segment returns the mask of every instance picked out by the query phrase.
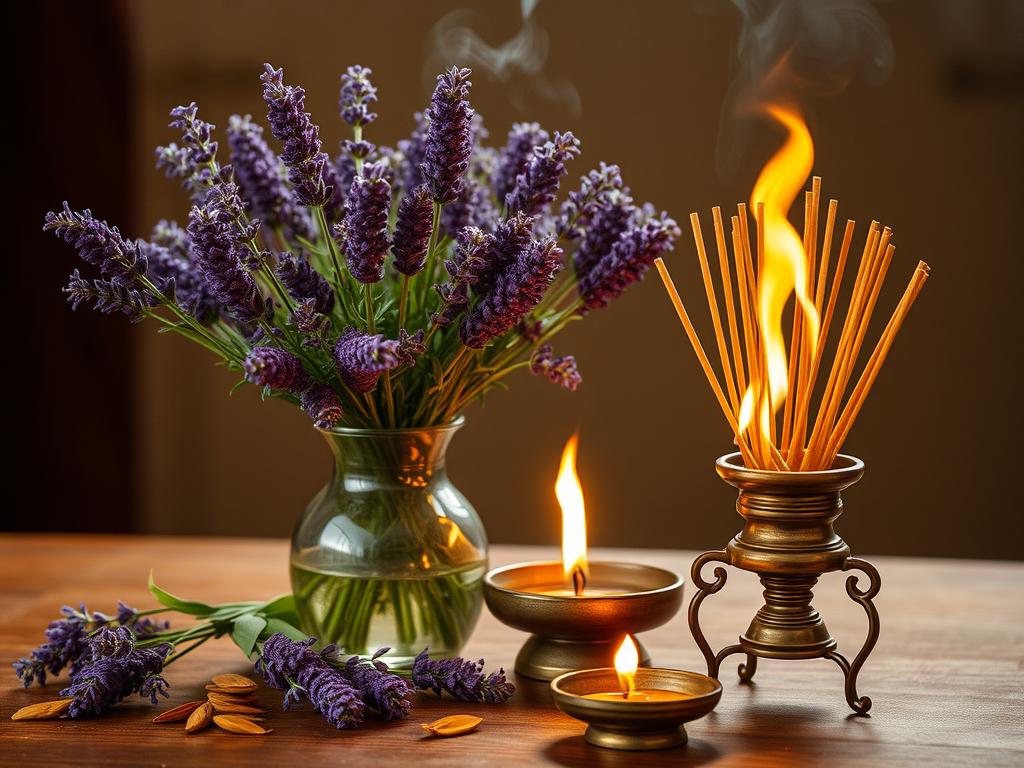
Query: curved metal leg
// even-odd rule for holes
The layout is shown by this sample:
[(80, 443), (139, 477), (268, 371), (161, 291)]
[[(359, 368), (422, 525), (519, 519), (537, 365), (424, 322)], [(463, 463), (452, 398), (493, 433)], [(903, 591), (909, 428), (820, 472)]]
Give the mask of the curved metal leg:
[(724, 587), (727, 577), (727, 571), (719, 566), (714, 569), (714, 582), (706, 581), (701, 574), (702, 567), (709, 562), (718, 562), (728, 564), (728, 556), (724, 550), (706, 552), (696, 558), (691, 567), (691, 581), (697, 589), (688, 607), (688, 623), (692, 634), (707, 663), (709, 676), (717, 679), (721, 662), (727, 656), (742, 650), (738, 645), (728, 646), (716, 655), (712, 650), (699, 624), (699, 609), (704, 599), (709, 595), (715, 594)]
[(757, 656), (747, 653), (746, 663), (740, 663), (737, 670), (741, 682), (750, 682), (753, 678), (756, 672), (757, 666)]
[(846, 582), (846, 591), (850, 597), (864, 608), (868, 619), (868, 633), (864, 643), (852, 663), (837, 651), (832, 651), (825, 655), (836, 663), (843, 670), (845, 678), (845, 693), (848, 704), (857, 714), (866, 715), (871, 708), (872, 702), (869, 696), (858, 696), (856, 684), (859, 671), (876, 644), (880, 630), (879, 616), (873, 602), (880, 589), (880, 577), (876, 568), (867, 561), (850, 557), (844, 563), (842, 571), (861, 570), (869, 579), (868, 587), (862, 590), (857, 585), (859, 580), (857, 575), (850, 575)]

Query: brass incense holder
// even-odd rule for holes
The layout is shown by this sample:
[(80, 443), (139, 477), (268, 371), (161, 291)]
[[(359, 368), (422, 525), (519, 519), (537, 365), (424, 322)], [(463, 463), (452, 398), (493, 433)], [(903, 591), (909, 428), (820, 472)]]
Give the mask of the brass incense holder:
[(686, 697), (678, 700), (645, 702), (621, 700), (598, 700), (586, 698), (587, 694), (618, 690), (619, 683), (614, 669), (591, 669), (567, 673), (551, 681), (551, 690), (556, 706), (565, 713), (588, 724), (584, 737), (587, 742), (596, 746), (624, 750), (651, 750), (671, 748), (686, 743), (688, 738), (684, 724), (704, 716), (714, 709), (721, 697), (722, 686), (717, 680), (699, 673), (668, 669), (653, 668), (637, 670), (636, 683), (638, 688), (678, 692)]
[[(778, 659), (830, 658), (844, 672), (846, 701), (857, 714), (867, 714), (872, 704), (870, 697), (857, 695), (857, 674), (876, 643), (880, 630), (878, 613), (872, 601), (881, 587), (878, 572), (869, 562), (851, 556), (850, 548), (834, 531), (833, 524), (842, 512), (841, 492), (861, 478), (865, 466), (861, 460), (840, 454), (831, 470), (803, 472), (779, 472), (744, 468), (739, 452), (720, 457), (715, 464), (720, 477), (739, 490), (736, 508), (745, 525), (724, 550), (704, 552), (693, 563), (690, 576), (697, 589), (690, 604), (688, 617), (690, 629), (707, 662), (709, 675), (718, 679), (721, 662), (731, 654), (746, 653), (746, 661), (737, 668), (742, 682), (754, 678), (758, 657)], [(714, 568), (714, 581), (705, 581), (700, 571), (709, 562), (721, 562), (759, 575), (765, 600), (738, 643), (713, 652), (699, 625), (699, 610), (705, 598), (722, 590), (728, 574), (723, 567)], [(825, 572), (859, 570), (868, 576), (868, 588), (860, 589), (857, 574), (846, 579), (846, 593), (864, 608), (868, 619), (867, 638), (852, 662), (836, 650), (838, 644), (811, 603), (816, 580)]]
[[(511, 565), (492, 570), (484, 578), (484, 598), (492, 614), (503, 624), (532, 634), (518, 653), (515, 665), (517, 675), (547, 682), (569, 671), (612, 666), (615, 650), (625, 634), (646, 631), (663, 625), (677, 613), (682, 604), (684, 580), (664, 569), (638, 564), (607, 562), (591, 562), (585, 591), (577, 597), (566, 586), (562, 562), (552, 561)], [(650, 666), (650, 655), (637, 640), (641, 666)]]

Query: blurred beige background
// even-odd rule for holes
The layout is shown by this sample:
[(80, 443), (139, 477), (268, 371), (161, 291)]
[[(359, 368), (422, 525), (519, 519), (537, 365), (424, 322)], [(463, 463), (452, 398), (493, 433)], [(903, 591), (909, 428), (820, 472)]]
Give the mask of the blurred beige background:
[[(1024, 118), (1020, 4), (907, 1), (881, 5), (895, 44), (896, 68), (879, 88), (855, 83), (840, 97), (815, 101), (812, 125), (825, 192), (840, 199), (840, 215), (859, 221), (858, 241), (872, 217), (893, 226), (898, 250), (878, 314), (887, 317), (919, 257), (930, 262), (933, 276), (902, 333), (845, 449), (868, 462), (866, 478), (849, 493), (841, 531), (858, 552), (1019, 558), (1011, 542), (1022, 532), (1014, 495), (1013, 447), (1020, 427), (1018, 381), (1009, 363), (1023, 348), (1016, 310), (1023, 269), (1018, 235)], [(552, 487), (562, 444), (575, 429), (581, 429), (580, 472), (586, 490), (591, 544), (705, 548), (722, 546), (737, 528), (732, 492), (714, 475), (713, 459), (730, 449), (730, 433), (660, 285), (652, 278), (559, 337), (557, 350), (577, 354), (585, 384), (573, 395), (522, 372), (482, 407), (474, 407), (450, 454), (450, 475), (479, 509), (493, 542), (558, 544), (559, 522)], [(204, 117), (222, 126), (233, 111), (264, 117), (258, 78), (264, 60), (285, 68), (287, 81), (307, 88), (307, 103), (331, 152), (345, 133), (336, 108), (339, 73), (352, 62), (372, 67), (381, 102), (370, 139), (390, 145), (412, 129), (412, 112), (426, 105), (432, 82), (423, 70), (435, 21), (458, 7), (476, 9), (474, 27), (493, 45), (514, 36), (520, 24), (518, 3), (506, 2), (154, 2), (126, 4), (133, 44), (138, 213), (133, 234), (143, 234), (160, 217), (186, 218), (186, 197), (148, 163), (152, 147), (175, 138), (165, 126), (169, 108), (195, 99)], [(498, 145), (513, 120), (536, 119), (549, 129), (574, 130), (584, 146), (567, 184), (601, 160), (618, 163), (638, 200), (651, 200), (685, 223), (688, 212), (743, 201), (773, 138), (748, 147), (740, 174), (724, 179), (716, 172), (714, 155), (723, 101), (733, 75), (738, 19), (725, 4), (645, 0), (627, 3), (542, 0), (535, 14), (551, 38), (545, 76), (575, 85), (583, 111), (575, 115), (570, 101), (548, 101), (514, 76), (508, 83), (477, 71), (472, 99)], [(277, 402), (260, 403), (253, 387), (227, 395), (236, 377), (213, 366), (204, 351), (143, 326), (132, 329), (138, 368), (133, 426), (142, 475), (137, 487), (138, 531), (285, 536), (305, 503), (327, 478), (327, 449), (298, 410)], [(692, 241), (685, 232), (670, 264), (707, 341), (711, 339)]]

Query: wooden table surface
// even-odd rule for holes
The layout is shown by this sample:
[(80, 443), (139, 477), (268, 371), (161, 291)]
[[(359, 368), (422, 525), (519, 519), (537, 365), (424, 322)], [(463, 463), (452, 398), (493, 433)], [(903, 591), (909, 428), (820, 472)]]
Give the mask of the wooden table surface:
[[(336, 732), (310, 710), (279, 712), (281, 693), (261, 687), (259, 698), (273, 709), (268, 720), (275, 733), (264, 737), (243, 737), (212, 729), (187, 738), (180, 725), (151, 725), (155, 709), (135, 696), (96, 720), (10, 722), (14, 709), (55, 696), (59, 683), (22, 690), (9, 664), (30, 651), (62, 604), (85, 602), (92, 609), (110, 611), (120, 598), (140, 608), (153, 605), (144, 585), (151, 566), (161, 584), (174, 593), (211, 602), (262, 599), (288, 589), (287, 543), (273, 540), (5, 535), (0, 536), (0, 699), (0, 765), (240, 766), (244, 765), (463, 766), (687, 766), (907, 765), (962, 766), (1024, 765), (1024, 565), (1014, 563), (888, 558), (873, 559), (882, 574), (880, 641), (860, 676), (860, 691), (875, 701), (870, 718), (852, 716), (843, 698), (841, 670), (829, 660), (761, 662), (754, 685), (736, 682), (734, 657), (723, 672), (724, 694), (715, 713), (688, 726), (690, 741), (687, 747), (661, 752), (618, 752), (589, 746), (582, 740), (583, 725), (553, 709), (545, 685), (523, 681), (509, 705), (469, 705), (420, 694), (408, 719), (390, 723), (372, 720), (361, 730)], [(724, 590), (706, 601), (702, 612), (714, 647), (734, 642), (759, 604), (757, 582), (748, 574), (733, 572)], [(210, 675), (227, 671), (252, 674), (248, 664), (228, 639), (209, 643), (169, 669), (173, 704), (199, 698)], [(854, 653), (863, 638), (866, 623), (861, 609), (846, 598), (840, 577), (832, 573), (819, 582), (816, 602), (842, 649)], [(656, 665), (704, 671), (703, 661), (687, 629), (684, 610), (671, 624), (643, 636)], [(464, 653), (510, 668), (524, 635), (501, 625), (485, 611)], [(477, 733), (453, 739), (427, 739), (418, 725), (451, 713), (477, 713), (485, 719)], [(644, 550), (594, 551), (591, 557), (646, 562), (686, 574), (694, 553)], [(557, 556), (553, 548), (494, 546), (491, 565)]]

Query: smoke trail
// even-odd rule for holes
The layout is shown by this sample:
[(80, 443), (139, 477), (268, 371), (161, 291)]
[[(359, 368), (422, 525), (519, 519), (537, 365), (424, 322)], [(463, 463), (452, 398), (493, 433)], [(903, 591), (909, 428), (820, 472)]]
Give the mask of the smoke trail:
[(839, 94), (856, 76), (873, 85), (883, 81), (892, 69), (894, 55), (892, 41), (886, 24), (869, 0), (731, 0), (742, 21), (737, 50), (739, 60), (738, 71), (724, 104), (716, 158), (719, 170), (729, 177), (736, 168), (745, 125), (736, 118), (748, 115), (752, 106), (768, 101), (792, 105), (806, 111), (810, 97)]
[(574, 115), (581, 113), (581, 101), (577, 90), (571, 82), (564, 80), (552, 80), (543, 72), (548, 56), (549, 39), (546, 31), (532, 15), (540, 0), (521, 0), (521, 27), (515, 36), (496, 47), (485, 42), (473, 28), (480, 15), (465, 9), (451, 12), (437, 22), (432, 31), (432, 53), (424, 69), (424, 78), (432, 83), (437, 71), (451, 65), (468, 66), (476, 70), (484, 70), (505, 84), (511, 102), (518, 108), (524, 108), (525, 94), (527, 87), (546, 100), (564, 104)]

